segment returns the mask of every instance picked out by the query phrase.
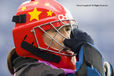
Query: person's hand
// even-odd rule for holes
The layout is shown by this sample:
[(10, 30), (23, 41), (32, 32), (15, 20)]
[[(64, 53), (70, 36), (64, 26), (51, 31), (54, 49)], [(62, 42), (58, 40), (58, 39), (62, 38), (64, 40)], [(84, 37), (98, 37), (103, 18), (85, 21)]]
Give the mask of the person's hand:
[(86, 42), (88, 42), (92, 44), (94, 44), (94, 42), (90, 36), (85, 32), (82, 32), (82, 31), (78, 29), (75, 29), (71, 32), (70, 39), (66, 39), (64, 40), (64, 44), (65, 46), (70, 48), (74, 53), (77, 53), (79, 50), (81, 46), (82, 45)]

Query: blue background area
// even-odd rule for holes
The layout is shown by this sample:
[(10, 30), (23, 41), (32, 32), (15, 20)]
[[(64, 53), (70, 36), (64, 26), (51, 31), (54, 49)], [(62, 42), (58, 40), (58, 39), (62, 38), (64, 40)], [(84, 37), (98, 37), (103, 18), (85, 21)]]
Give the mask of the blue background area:
[[(110, 62), (114, 67), (114, 59), (113, 61), (114, 55), (114, 51), (113, 53), (114, 45), (114, 1), (112, 0), (56, 0), (58, 1), (70, 10), (73, 16), (76, 20), (79, 26), (79, 28), (91, 35), (95, 42), (95, 44), (100, 50), (100, 51), (103, 55), (105, 59), (106, 60)], [(25, 1), (26, 0), (0, 0), (0, 76), (8, 76), (11, 74), (8, 72), (7, 65), (7, 60), (8, 52), (14, 47), (12, 35), (12, 30), (14, 26), (14, 23), (11, 22), (12, 16), (16, 14), (16, 11), (18, 7), (21, 3)], [(75, 6), (78, 4), (106, 4), (109, 6), (105, 7), (81, 7)]]

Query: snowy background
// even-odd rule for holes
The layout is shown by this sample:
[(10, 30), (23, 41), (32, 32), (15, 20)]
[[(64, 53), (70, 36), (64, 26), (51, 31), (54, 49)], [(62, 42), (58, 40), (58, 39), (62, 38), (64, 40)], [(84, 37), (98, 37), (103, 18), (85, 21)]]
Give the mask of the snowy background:
[[(98, 47), (105, 58), (105, 60), (109, 61), (113, 66), (114, 68), (114, 51), (113, 53), (114, 45), (114, 1), (112, 0), (56, 0), (58, 1), (70, 10), (72, 14), (78, 23), (80, 29), (87, 32), (91, 35), (95, 42), (95, 45)], [(0, 0), (0, 76), (8, 76), (10, 75), (7, 68), (7, 62), (6, 64), (8, 52), (14, 47), (12, 35), (12, 30), (14, 26), (14, 23), (11, 22), (12, 16), (16, 14), (16, 11), (18, 7), (21, 3), (25, 1), (26, 0)], [(94, 6), (90, 6), (86, 7), (82, 6), (76, 6), (79, 5), (86, 5), (89, 4), (89, 5), (93, 4), (108, 5), (106, 6), (97, 6), (99, 7)]]

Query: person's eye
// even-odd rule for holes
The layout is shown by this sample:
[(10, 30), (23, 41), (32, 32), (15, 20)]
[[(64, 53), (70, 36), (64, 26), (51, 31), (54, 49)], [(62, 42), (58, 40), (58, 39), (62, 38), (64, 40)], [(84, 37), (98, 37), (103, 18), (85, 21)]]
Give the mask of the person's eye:
[(70, 30), (71, 32), (71, 27), (66, 27), (65, 30), (69, 32)]

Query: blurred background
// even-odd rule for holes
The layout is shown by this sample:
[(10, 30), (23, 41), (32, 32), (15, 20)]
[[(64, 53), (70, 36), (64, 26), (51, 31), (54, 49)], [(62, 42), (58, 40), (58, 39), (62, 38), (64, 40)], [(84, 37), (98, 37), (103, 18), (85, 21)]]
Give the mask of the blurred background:
[[(59, 2), (63, 5), (70, 10), (73, 16), (77, 22), (79, 26), (79, 30), (80, 29), (88, 33), (92, 37), (95, 42), (95, 44), (100, 50), (105, 59), (106, 60), (110, 62), (113, 66), (114, 68), (114, 59), (113, 61), (114, 55), (114, 51), (113, 53), (114, 45), (114, 1), (112, 0), (56, 0)], [(22, 2), (27, 1), (25, 0), (0, 0), (1, 1), (0, 4), (0, 76), (8, 76), (11, 74), (8, 72), (7, 65), (7, 60), (8, 52), (14, 47), (12, 34), (12, 30), (14, 26), (14, 24), (15, 23), (11, 22), (12, 18), (12, 16), (16, 14), (17, 9)], [(102, 5), (108, 5), (106, 6), (83, 6), (84, 5), (89, 5), (95, 4)], [(77, 6), (79, 5), (83, 5), (81, 6)]]

